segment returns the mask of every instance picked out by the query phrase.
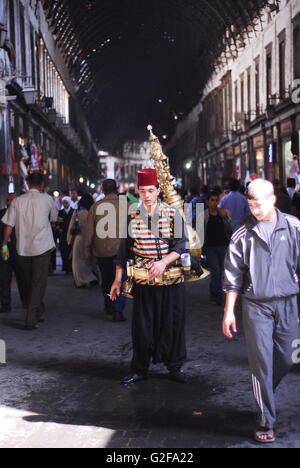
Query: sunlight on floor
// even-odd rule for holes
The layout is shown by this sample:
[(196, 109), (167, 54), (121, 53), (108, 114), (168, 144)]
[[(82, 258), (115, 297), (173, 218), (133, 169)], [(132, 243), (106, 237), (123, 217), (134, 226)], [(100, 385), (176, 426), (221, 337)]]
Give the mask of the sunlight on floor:
[(110, 429), (99, 427), (89, 426), (69, 425), (52, 422), (38, 422), (44, 417), (32, 413), (7, 407), (0, 406), (0, 448), (105, 448), (110, 442), (116, 431)]

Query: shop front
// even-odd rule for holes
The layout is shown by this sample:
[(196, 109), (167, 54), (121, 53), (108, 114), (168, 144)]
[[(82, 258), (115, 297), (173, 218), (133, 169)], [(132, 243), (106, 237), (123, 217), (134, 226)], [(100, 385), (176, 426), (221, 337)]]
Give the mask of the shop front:
[(4, 80), (0, 79), (0, 208), (5, 206), (7, 192), (14, 192), (14, 181), (13, 176), (16, 169), (14, 148), (12, 143), (11, 128), (10, 122), (11, 118), (11, 108), (10, 103), (7, 97), (8, 95), (8, 91)]
[(275, 179), (279, 179), (280, 177), (279, 163), (278, 154), (278, 146), (277, 127), (273, 127), (266, 130), (266, 148), (267, 170), (267, 179), (271, 181)]
[(250, 173), (249, 160), (248, 141), (246, 140), (241, 142), (241, 178), (242, 184), (246, 185), (250, 180)]
[(298, 156), (299, 159), (300, 153), (300, 116), (299, 114), (296, 118), (295, 123), (295, 131), (293, 132), (292, 143), (292, 151), (293, 155)]
[(253, 137), (252, 144), (254, 155), (255, 172), (258, 177), (261, 178), (265, 179), (266, 175), (265, 153), (265, 139), (263, 134), (260, 134)]
[(289, 119), (280, 123), (280, 136), (281, 140), (282, 162), (282, 175), (283, 183), (286, 183), (287, 179), (293, 176), (293, 170), (292, 165), (294, 156), (292, 152), (292, 138), (293, 130), (292, 121)]
[(234, 178), (240, 181), (241, 181), (242, 176), (241, 157), (241, 146), (239, 145), (235, 147), (234, 148), (234, 157), (235, 155), (234, 164)]
[(234, 149), (235, 148), (231, 147), (226, 150), (225, 168), (224, 173), (224, 182), (228, 182), (231, 179), (235, 177), (235, 164)]
[(202, 170), (203, 178), (202, 176), (203, 184), (206, 185), (208, 180), (207, 173), (207, 160), (204, 160), (202, 163)]
[(211, 158), (211, 162), (209, 175), (210, 185), (211, 187), (217, 185), (218, 183), (218, 174), (219, 160), (219, 156), (213, 156), (215, 157)]
[(222, 152), (218, 155), (216, 166), (216, 178), (215, 185), (222, 186), (223, 177), (225, 168), (225, 154), (226, 153)]
[(28, 189), (26, 182), (27, 173), (38, 171), (44, 173), (44, 160), (42, 144), (40, 139), (41, 129), (40, 131), (41, 125), (33, 119), (31, 114), (26, 114), (19, 101), (15, 101), (11, 106), (10, 115), (11, 150), (12, 168), (12, 184), (16, 192), (19, 193)]
[(212, 158), (208, 158), (206, 161), (206, 183), (209, 185), (213, 184), (212, 183), (213, 169), (213, 165)]

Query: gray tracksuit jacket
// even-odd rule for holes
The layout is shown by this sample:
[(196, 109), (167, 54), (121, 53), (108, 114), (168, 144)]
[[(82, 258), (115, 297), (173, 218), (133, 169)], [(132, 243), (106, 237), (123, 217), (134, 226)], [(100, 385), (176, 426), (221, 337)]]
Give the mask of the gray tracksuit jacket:
[(254, 216), (247, 217), (245, 224), (233, 234), (225, 260), (224, 291), (233, 291), (242, 294), (250, 300), (266, 300), (291, 296), (299, 293), (300, 259), (300, 223), (297, 218), (282, 213), (277, 210), (278, 220), (272, 239), (271, 248), (261, 236), (257, 226), (258, 222)]

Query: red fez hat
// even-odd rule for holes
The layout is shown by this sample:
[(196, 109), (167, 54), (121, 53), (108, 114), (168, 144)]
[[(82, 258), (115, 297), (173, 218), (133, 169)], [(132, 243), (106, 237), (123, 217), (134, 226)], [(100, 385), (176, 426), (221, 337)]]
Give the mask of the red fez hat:
[(157, 173), (155, 169), (144, 169), (146, 170), (142, 170), (138, 171), (138, 187), (142, 186), (146, 187), (151, 186), (155, 186), (159, 184)]

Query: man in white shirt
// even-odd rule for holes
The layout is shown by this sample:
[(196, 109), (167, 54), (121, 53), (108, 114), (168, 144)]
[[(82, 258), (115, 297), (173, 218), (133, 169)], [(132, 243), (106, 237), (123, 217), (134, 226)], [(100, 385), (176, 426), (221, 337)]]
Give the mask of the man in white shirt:
[(57, 219), (58, 211), (50, 196), (41, 192), (43, 188), (43, 176), (37, 172), (28, 176), (29, 192), (15, 199), (1, 221), (6, 225), (5, 228), (1, 250), (2, 259), (7, 257), (7, 244), (13, 228), (15, 228), (16, 238), (16, 244), (18, 255), (18, 267), (24, 279), (26, 294), (27, 315), (25, 328), (30, 331), (38, 327), (38, 322), (42, 322), (45, 308), (43, 301), (47, 284), (49, 264), (52, 252), (55, 247), (51, 226), (51, 222), (55, 222)]

